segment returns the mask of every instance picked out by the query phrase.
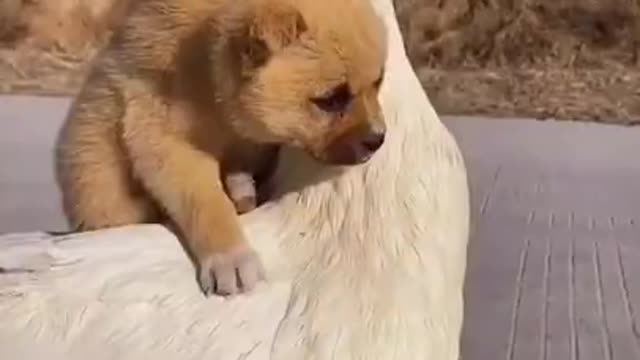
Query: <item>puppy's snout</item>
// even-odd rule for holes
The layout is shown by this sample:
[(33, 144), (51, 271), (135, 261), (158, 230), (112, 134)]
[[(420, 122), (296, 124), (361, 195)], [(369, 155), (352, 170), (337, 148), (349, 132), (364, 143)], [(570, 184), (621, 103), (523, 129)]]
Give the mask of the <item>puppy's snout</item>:
[(385, 134), (384, 130), (369, 130), (364, 133), (352, 133), (340, 139), (332, 144), (328, 149), (326, 158), (330, 163), (346, 165), (353, 165), (366, 162), (372, 155), (382, 147), (385, 139)]
[(361, 142), (361, 146), (366, 150), (372, 153), (376, 151), (383, 145), (385, 137), (385, 132), (370, 132), (362, 138)]

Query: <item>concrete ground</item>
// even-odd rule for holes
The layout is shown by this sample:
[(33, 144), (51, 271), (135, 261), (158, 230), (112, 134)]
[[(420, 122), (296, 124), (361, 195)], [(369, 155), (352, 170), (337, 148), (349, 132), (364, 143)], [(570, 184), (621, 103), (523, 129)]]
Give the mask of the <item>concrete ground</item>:
[(459, 118), (447, 122), (458, 139), (467, 159), (474, 205), (474, 232), (469, 251), (466, 303), (466, 323), (463, 340), (464, 360), (629, 360), (640, 359), (640, 268), (640, 162), (637, 157), (640, 144), (640, 127), (631, 128), (561, 122), (552, 122), (484, 120)]
[[(463, 360), (640, 360), (640, 277), (632, 275), (640, 273), (640, 164), (637, 154), (640, 143), (640, 128), (626, 128), (593, 124), (460, 118), (445, 118), (446, 123), (458, 139), (468, 163), (473, 201), (473, 238), (470, 244), (463, 351)], [(16, 97), (0, 97), (0, 232), (65, 229), (53, 173), (52, 152), (53, 140), (68, 106), (67, 99)]]

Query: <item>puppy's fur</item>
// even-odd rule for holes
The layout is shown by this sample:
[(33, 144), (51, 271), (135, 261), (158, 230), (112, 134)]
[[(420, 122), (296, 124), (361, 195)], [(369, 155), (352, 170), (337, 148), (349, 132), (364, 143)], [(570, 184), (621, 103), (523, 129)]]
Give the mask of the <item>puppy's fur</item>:
[(260, 261), (246, 243), (232, 199), (242, 211), (241, 196), (253, 190), (242, 190), (257, 174), (266, 173), (273, 166), (274, 152), (280, 145), (300, 147), (318, 160), (328, 164), (351, 165), (365, 162), (383, 143), (385, 127), (377, 98), (378, 89), (383, 75), (386, 46), (383, 25), (367, 0), (139, 0), (133, 2), (121, 28), (113, 35), (110, 44), (99, 54), (83, 88), (75, 100), (59, 139), (57, 156), (58, 180), (63, 193), (65, 210), (72, 226), (81, 231), (128, 224), (160, 221), (165, 214), (182, 234), (200, 269), (200, 283), (206, 293), (228, 294), (250, 289), (262, 276)]

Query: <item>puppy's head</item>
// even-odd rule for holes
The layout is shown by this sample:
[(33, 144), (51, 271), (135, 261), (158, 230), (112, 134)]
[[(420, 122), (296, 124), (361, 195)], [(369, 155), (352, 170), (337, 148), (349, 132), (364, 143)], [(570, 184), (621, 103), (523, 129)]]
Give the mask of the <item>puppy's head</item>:
[(244, 135), (257, 141), (292, 145), (304, 149), (316, 159), (329, 164), (347, 165), (365, 162), (384, 144), (386, 127), (378, 100), (378, 93), (384, 74), (384, 64), (386, 57), (386, 38), (382, 22), (375, 13), (368, 0), (255, 0), (246, 31), (239, 41), (240, 59), (243, 77), (242, 84), (236, 93), (236, 105), (243, 110), (243, 116), (234, 120), (234, 125)]

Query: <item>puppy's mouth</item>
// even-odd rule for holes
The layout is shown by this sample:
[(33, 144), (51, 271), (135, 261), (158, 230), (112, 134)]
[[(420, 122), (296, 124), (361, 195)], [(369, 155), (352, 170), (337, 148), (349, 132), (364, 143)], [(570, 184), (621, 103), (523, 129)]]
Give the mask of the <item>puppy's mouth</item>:
[(374, 154), (374, 152), (365, 151), (356, 147), (346, 147), (343, 149), (337, 149), (328, 153), (323, 157), (322, 161), (330, 165), (345, 166), (356, 165), (366, 163)]
[(360, 139), (335, 143), (329, 147), (322, 153), (314, 156), (319, 161), (327, 165), (342, 166), (350, 166), (362, 164), (368, 162), (380, 148), (383, 144), (384, 140), (384, 134), (375, 134), (374, 136), (366, 137)]

